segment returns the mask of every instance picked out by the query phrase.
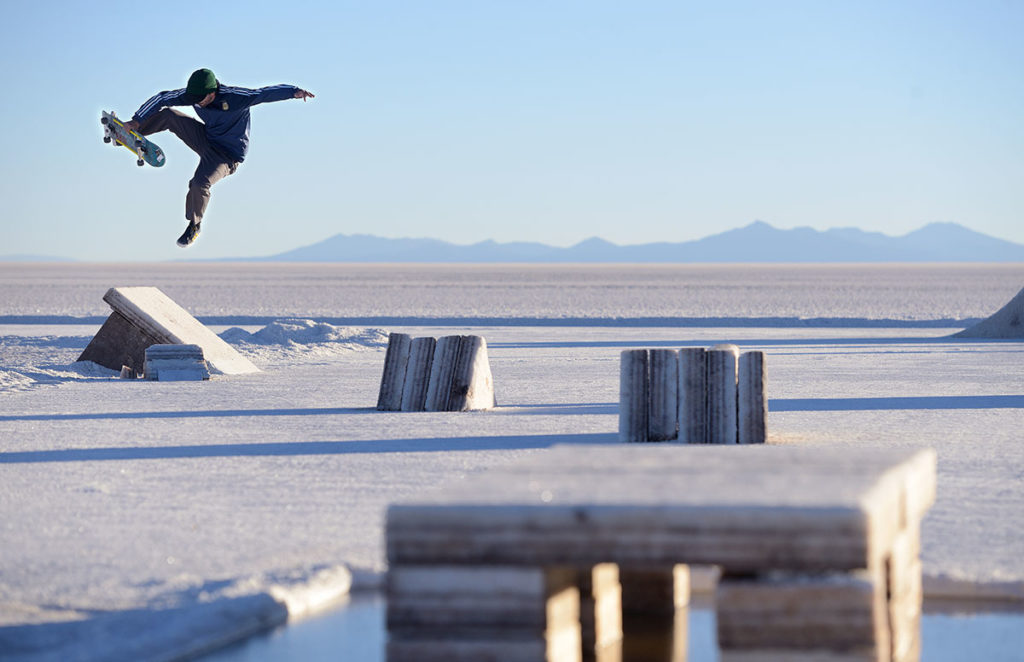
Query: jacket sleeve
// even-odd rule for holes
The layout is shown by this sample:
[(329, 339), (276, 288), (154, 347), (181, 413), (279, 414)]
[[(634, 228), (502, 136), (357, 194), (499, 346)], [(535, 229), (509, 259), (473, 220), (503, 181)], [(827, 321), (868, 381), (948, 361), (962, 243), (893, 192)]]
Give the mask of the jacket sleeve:
[(222, 87), (221, 90), (237, 95), (243, 100), (246, 107), (253, 106), (262, 103), (280, 101), (294, 98), (296, 92), (300, 89), (292, 85), (282, 84), (254, 89), (235, 87)]
[(163, 91), (158, 93), (142, 104), (132, 117), (134, 121), (142, 122), (163, 108), (170, 106), (183, 106), (192, 105), (185, 93), (187, 91), (183, 88), (170, 91)]

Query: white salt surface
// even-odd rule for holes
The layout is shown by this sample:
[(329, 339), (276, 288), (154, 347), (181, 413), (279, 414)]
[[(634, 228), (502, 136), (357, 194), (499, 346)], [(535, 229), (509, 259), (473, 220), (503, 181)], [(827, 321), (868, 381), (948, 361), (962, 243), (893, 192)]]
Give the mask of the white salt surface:
[[(904, 308), (926, 328), (762, 327), (728, 310), (770, 311), (741, 288), (714, 303), (738, 327), (603, 326), (613, 319), (670, 314), (662, 302), (610, 309), (618, 266), (602, 276), (609, 293), (593, 326), (546, 326), (550, 302), (561, 297), (560, 315), (582, 318), (595, 313), (573, 288), (561, 288), (563, 269), (529, 272), (534, 285), (498, 284), (494, 273), (468, 267), (467, 283), (492, 282), (487, 296), (474, 300), (481, 325), (429, 326), (421, 319), (456, 317), (462, 309), (438, 305), (453, 293), (437, 292), (412, 276), (407, 299), (399, 286), (381, 298), (401, 299), (406, 325), (338, 324), (354, 315), (345, 298), (316, 300), (316, 313), (303, 310), (298, 265), (289, 265), (290, 289), (264, 291), (258, 310), (244, 276), (270, 282), (277, 266), (245, 266), (238, 274), (224, 265), (155, 268), (167, 282), (149, 281), (146, 268), (63, 265), (32, 274), (32, 266), (0, 273), (0, 528), (0, 660), (168, 659), (216, 646), (296, 614), (312, 613), (346, 592), (350, 567), (356, 587), (375, 584), (384, 568), (382, 529), (384, 508), (558, 443), (616, 443), (619, 353), (623, 348), (713, 345), (725, 341), (767, 352), (770, 439), (774, 443), (938, 450), (938, 500), (924, 523), (924, 570), (932, 589), (1024, 599), (1024, 447), (1024, 342), (965, 342), (941, 338), (959, 329), (926, 327), (952, 316), (983, 317), (1019, 291), (1024, 269), (977, 267), (976, 283), (1015, 279), (987, 290), (991, 305), (938, 307), (933, 315), (904, 303), (899, 281), (889, 285), (891, 301), (880, 297), (888, 268), (864, 268), (851, 276), (876, 294), (870, 309), (838, 301), (849, 319), (893, 318)], [(183, 292), (196, 293), (208, 313), (231, 318), (212, 328), (263, 369), (263, 373), (184, 383), (119, 380), (108, 371), (73, 362), (100, 324), (39, 323), (65, 316), (104, 315), (103, 291), (121, 284), (157, 284), (188, 310), (202, 314)], [(499, 409), (473, 413), (386, 413), (374, 411), (387, 330), (419, 335), (475, 333), (487, 338)], [(828, 311), (797, 268), (779, 306), (796, 318)], [(376, 270), (307, 267), (304, 279), (317, 294), (320, 278), (378, 282)], [(233, 330), (229, 326), (276, 311), (276, 318)], [(96, 272), (108, 279), (88, 290), (100, 305), (81, 296)], [(709, 298), (696, 282), (679, 300)], [(913, 271), (920, 292), (932, 289), (921, 271)], [(671, 282), (671, 275), (653, 270), (643, 278)], [(521, 318), (517, 324), (495, 325), (507, 317)], [(768, 277), (745, 271), (755, 282)]]

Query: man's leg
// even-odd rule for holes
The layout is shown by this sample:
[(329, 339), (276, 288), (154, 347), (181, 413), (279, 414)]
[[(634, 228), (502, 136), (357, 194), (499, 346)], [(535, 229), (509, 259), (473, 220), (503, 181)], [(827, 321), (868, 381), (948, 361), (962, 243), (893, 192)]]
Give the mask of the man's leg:
[(189, 189), (186, 198), (186, 208), (185, 213), (186, 219), (197, 224), (201, 222), (210, 199), (210, 190), (213, 184), (227, 176), (234, 173), (237, 168), (237, 164), (226, 162), (210, 150), (206, 150), (201, 156), (201, 160), (189, 185)]
[(170, 130), (191, 149), (201, 156), (208, 150), (208, 145), (205, 132), (205, 125), (194, 118), (171, 108), (164, 108), (140, 124), (138, 132), (145, 136), (165, 130)]

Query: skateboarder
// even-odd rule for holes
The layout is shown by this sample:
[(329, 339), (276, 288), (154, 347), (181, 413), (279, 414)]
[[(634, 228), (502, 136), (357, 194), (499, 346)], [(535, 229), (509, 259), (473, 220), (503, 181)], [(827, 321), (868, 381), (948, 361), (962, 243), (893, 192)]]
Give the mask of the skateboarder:
[[(200, 69), (192, 73), (185, 88), (160, 92), (145, 102), (125, 125), (129, 129), (147, 135), (168, 129), (200, 156), (200, 162), (190, 183), (185, 204), (185, 216), (189, 223), (176, 244), (185, 248), (196, 241), (210, 196), (210, 189), (214, 183), (235, 172), (249, 151), (250, 107), (260, 103), (290, 99), (315, 98), (312, 93), (291, 85), (278, 85), (254, 89), (221, 85), (210, 69)], [(192, 105), (202, 122), (169, 107)]]

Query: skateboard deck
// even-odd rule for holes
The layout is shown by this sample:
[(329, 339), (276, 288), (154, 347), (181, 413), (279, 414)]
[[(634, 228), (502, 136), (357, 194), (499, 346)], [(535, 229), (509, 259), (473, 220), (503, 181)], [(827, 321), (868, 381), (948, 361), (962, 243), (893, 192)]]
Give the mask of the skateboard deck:
[(117, 146), (122, 145), (137, 156), (137, 165), (142, 166), (146, 163), (154, 167), (161, 167), (165, 162), (165, 157), (161, 148), (137, 132), (128, 130), (120, 119), (113, 113), (103, 111), (100, 120), (104, 128), (104, 142)]

